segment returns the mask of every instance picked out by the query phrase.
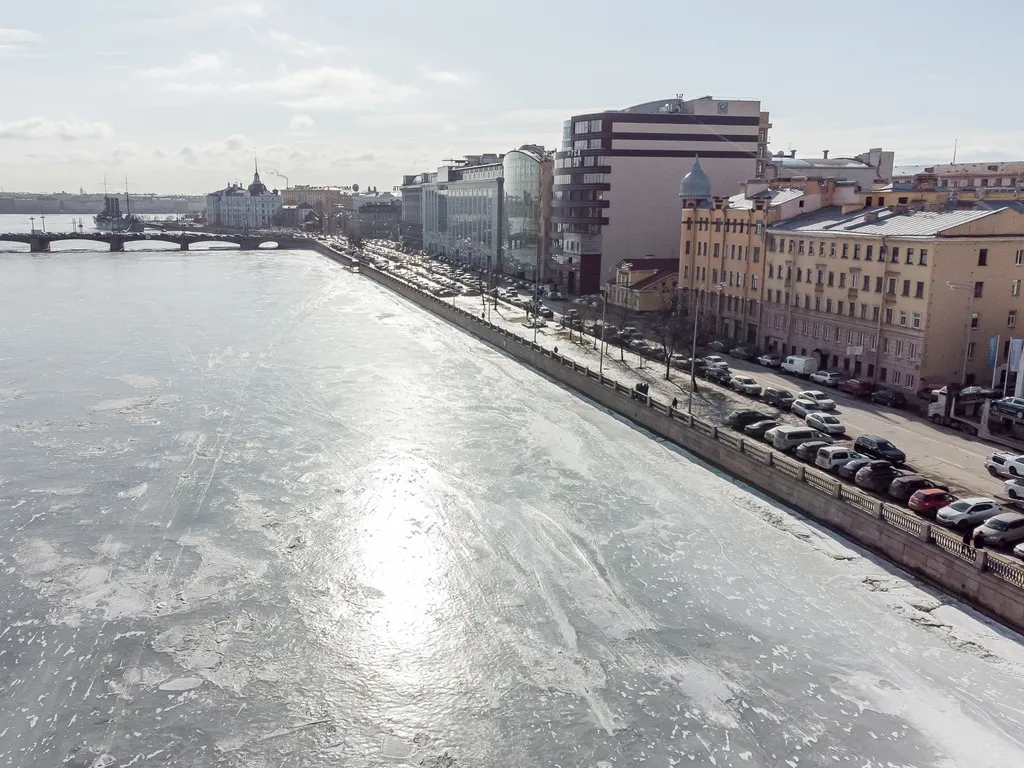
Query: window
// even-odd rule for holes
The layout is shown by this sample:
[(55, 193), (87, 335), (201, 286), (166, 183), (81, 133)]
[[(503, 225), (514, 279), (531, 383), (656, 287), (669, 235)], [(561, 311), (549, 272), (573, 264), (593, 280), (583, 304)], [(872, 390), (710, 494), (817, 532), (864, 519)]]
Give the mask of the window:
[(919, 253), (919, 265), (926, 266), (927, 264), (927, 249), (922, 248)]
[(908, 373), (906, 377), (905, 387), (908, 389), (913, 389), (914, 385), (914, 377)]
[(909, 296), (910, 292), (911, 280), (903, 280), (902, 296)]
[(810, 306), (810, 295), (805, 295), (804, 298), (804, 308), (809, 310)]
[(854, 302), (850, 302), (848, 306), (848, 316), (850, 317), (854, 317), (855, 311), (855, 306)]
[(876, 277), (875, 288), (875, 292), (881, 293), (883, 289), (883, 277)]
[(774, 276), (774, 264), (769, 264), (769, 278), (773, 278)]
[(758, 278), (756, 275), (752, 275), (751, 278), (751, 287), (754, 289), (758, 288)]
[(712, 282), (716, 284), (718, 283), (718, 271), (717, 269), (713, 269), (713, 277)]
[(839, 274), (839, 287), (845, 287), (847, 273), (844, 272)]
[(752, 260), (754, 263), (758, 263), (760, 259), (760, 247), (753, 247), (753, 256)]
[(842, 301), (838, 301), (837, 306), (837, 314), (842, 315), (844, 310), (844, 302)]
[(913, 265), (914, 248), (907, 248), (907, 252), (905, 264), (909, 265)]
[(818, 270), (817, 273), (817, 284), (819, 285), (823, 284), (824, 280), (824, 274), (823, 270)]
[(691, 251), (691, 244), (689, 240), (685, 241), (685, 246), (684, 250), (686, 255), (689, 255)]
[(802, 269), (798, 267), (797, 270), (797, 282), (801, 282), (802, 280)]
[(827, 299), (826, 302), (826, 312), (831, 313), (832, 313), (833, 309), (833, 300), (831, 299)]
[(890, 278), (888, 282), (888, 286), (887, 293), (895, 296), (896, 290), (896, 286), (897, 282), (895, 278)]
[(923, 281), (918, 281), (916, 284), (915, 298), (924, 298), (924, 285), (925, 285)]
[(821, 309), (821, 298), (816, 296), (815, 299), (815, 311), (820, 311)]
[(824, 256), (825, 254), (825, 242), (821, 242), (820, 244), (819, 242), (819, 256)]
[(798, 244), (798, 251), (799, 255), (804, 253), (804, 249), (805, 241), (801, 240), (800, 240)]
[(882, 354), (888, 354), (890, 346), (890, 341), (889, 337), (882, 337)]
[(971, 328), (976, 330), (979, 326), (979, 317), (978, 313), (972, 313), (971, 322)]
[(775, 316), (773, 325), (776, 330), (780, 328), (780, 318), (779, 316)]
[(899, 325), (905, 327), (907, 324), (907, 314), (906, 310), (900, 310), (899, 317)]
[(848, 258), (849, 245), (847, 243), (843, 243), (845, 244), (842, 244), (842, 254), (841, 258)]
[(884, 323), (892, 325), (894, 313), (892, 308), (886, 308), (885, 313), (885, 318)]
[(863, 290), (870, 291), (871, 281), (870, 276), (865, 275), (863, 279)]
[(900, 371), (897, 370), (892, 373), (892, 383), (895, 385), (899, 385), (901, 382), (901, 377), (902, 375)]
[(1015, 257), (1015, 265), (1020, 266), (1024, 265), (1024, 250), (1017, 250)]
[(860, 254), (861, 248), (860, 244), (854, 244), (853, 260), (860, 260)]
[(1012, 310), (1008, 312), (1007, 323), (1007, 328), (1015, 328), (1016, 324), (1016, 310)]
[(1018, 279), (1011, 282), (1011, 295), (1016, 296), (1020, 295), (1021, 280)]
[(684, 265), (684, 273), (683, 275), (684, 279), (688, 278), (688, 265)]
[(831, 242), (830, 245), (830, 254), (829, 252), (830, 257), (834, 257), (836, 254), (836, 246), (834, 242)]
[(972, 341), (967, 344), (967, 359), (973, 359), (974, 355), (975, 347), (975, 342)]
[(863, 302), (860, 306), (860, 319), (867, 319), (868, 311), (868, 305)]
[(899, 358), (903, 356), (905, 344), (903, 340), (897, 340), (895, 344), (895, 356)]
[(717, 259), (720, 255), (720, 244), (718, 243), (714, 243), (713, 248), (713, 257)]
[(915, 329), (921, 329), (921, 313), (915, 311), (912, 315), (912, 327)]
[(976, 281), (974, 285), (974, 298), (982, 298), (983, 294), (983, 281)]
[(743, 247), (741, 244), (737, 249), (737, 257), (739, 260), (743, 260)]
[(978, 266), (987, 266), (987, 248), (983, 248), (979, 249), (978, 260)]
[(829, 271), (828, 276), (828, 286), (833, 286), (834, 284), (834, 272)]
[(879, 370), (879, 381), (884, 383), (887, 379), (887, 368), (881, 367)]
[(788, 253), (792, 254), (794, 251), (794, 247), (795, 241), (792, 239), (790, 239), (788, 245)]
[(892, 247), (891, 258), (891, 263), (899, 263), (899, 247)]

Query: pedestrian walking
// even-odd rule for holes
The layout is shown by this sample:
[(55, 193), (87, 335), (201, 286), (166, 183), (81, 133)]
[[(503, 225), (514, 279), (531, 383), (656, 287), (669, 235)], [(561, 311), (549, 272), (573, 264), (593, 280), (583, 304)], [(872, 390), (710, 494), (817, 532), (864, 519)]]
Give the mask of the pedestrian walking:
[(974, 548), (978, 549), (982, 548), (984, 544), (984, 536), (979, 530), (974, 536)]
[(972, 542), (972, 531), (968, 528), (964, 533), (962, 539), (962, 543), (966, 546), (970, 546)]

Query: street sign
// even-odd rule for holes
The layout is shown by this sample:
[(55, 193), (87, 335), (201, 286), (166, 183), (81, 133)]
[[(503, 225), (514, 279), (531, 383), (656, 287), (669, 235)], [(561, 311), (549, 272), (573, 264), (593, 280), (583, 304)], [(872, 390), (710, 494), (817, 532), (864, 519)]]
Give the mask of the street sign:
[(864, 350), (863, 345), (848, 345), (846, 349), (846, 354), (849, 356), (859, 356), (863, 354)]

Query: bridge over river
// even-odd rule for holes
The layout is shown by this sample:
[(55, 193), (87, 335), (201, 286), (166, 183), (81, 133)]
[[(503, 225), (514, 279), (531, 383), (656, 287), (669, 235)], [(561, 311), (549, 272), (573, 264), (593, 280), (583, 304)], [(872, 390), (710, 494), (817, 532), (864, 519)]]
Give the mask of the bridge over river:
[(294, 249), (311, 247), (311, 239), (271, 234), (221, 234), (186, 232), (153, 232), (131, 233), (73, 232), (63, 233), (35, 232), (31, 233), (0, 233), (0, 242), (14, 242), (28, 244), (31, 252), (49, 252), (52, 243), (63, 241), (86, 241), (108, 243), (111, 252), (123, 251), (126, 243), (143, 241), (164, 242), (177, 244), (180, 250), (189, 250), (190, 246), (201, 243), (215, 243), (234, 244), (245, 250), (264, 248)]

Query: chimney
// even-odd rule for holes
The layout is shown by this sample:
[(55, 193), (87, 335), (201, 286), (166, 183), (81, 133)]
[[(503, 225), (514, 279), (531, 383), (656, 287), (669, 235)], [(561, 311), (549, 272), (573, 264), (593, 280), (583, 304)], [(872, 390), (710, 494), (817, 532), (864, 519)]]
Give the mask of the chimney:
[(791, 149), (790, 152), (789, 157), (791, 158), (795, 158), (796, 156), (796, 151), (795, 149)]
[(828, 159), (829, 151), (828, 149), (824, 150), (823, 151), (823, 159)]

